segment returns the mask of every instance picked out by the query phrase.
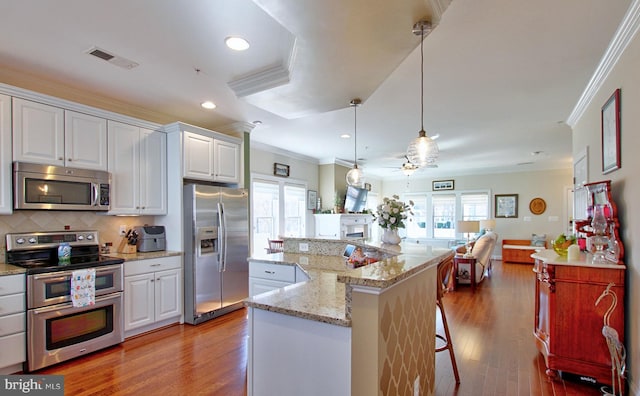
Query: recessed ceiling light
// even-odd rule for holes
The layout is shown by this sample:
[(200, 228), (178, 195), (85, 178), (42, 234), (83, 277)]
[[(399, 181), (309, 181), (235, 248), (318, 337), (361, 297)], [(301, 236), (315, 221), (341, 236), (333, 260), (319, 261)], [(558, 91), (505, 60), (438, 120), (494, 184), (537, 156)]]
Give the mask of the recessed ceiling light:
[(225, 38), (225, 42), (227, 46), (231, 49), (238, 51), (243, 51), (249, 48), (249, 42), (243, 38), (239, 37), (232, 36)]
[(344, 133), (346, 134), (341, 134), (340, 137), (344, 139), (347, 139), (351, 137), (351, 135), (349, 134)]
[(262, 121), (260, 120), (256, 120), (252, 122), (255, 126), (261, 125), (262, 123)]
[(202, 103), (201, 102), (201, 107), (202, 107), (209, 110), (217, 108), (216, 107), (215, 103), (210, 101), (206, 101)]

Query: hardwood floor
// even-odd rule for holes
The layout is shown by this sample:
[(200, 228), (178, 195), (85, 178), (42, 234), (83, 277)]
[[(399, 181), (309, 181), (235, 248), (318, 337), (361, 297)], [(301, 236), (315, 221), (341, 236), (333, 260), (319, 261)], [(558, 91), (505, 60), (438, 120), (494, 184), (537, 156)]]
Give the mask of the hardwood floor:
[[(462, 384), (456, 386), (448, 353), (438, 353), (436, 359), (436, 396), (460, 395), (600, 395), (599, 390), (582, 384), (566, 381), (551, 382), (546, 379), (544, 360), (535, 347), (532, 333), (533, 319), (534, 276), (529, 265), (506, 264), (496, 261), (491, 277), (483, 281), (473, 294), (468, 286), (461, 286), (454, 292), (445, 295), (444, 303), (453, 339)], [(177, 325), (128, 340), (118, 346), (38, 371), (38, 373), (65, 375), (65, 395), (211, 395), (240, 396), (245, 394), (247, 347), (247, 331), (246, 310), (240, 310), (197, 326)]]

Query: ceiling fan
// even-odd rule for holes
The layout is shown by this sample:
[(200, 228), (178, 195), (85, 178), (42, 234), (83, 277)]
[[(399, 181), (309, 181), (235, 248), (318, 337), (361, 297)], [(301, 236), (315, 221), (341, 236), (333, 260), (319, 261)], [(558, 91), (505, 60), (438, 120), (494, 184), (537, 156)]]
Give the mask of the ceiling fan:
[(410, 176), (412, 174), (416, 171), (423, 168), (436, 168), (439, 166), (436, 164), (431, 164), (420, 167), (419, 165), (411, 162), (406, 155), (404, 156), (406, 160), (402, 165), (399, 170), (401, 170), (406, 176)]

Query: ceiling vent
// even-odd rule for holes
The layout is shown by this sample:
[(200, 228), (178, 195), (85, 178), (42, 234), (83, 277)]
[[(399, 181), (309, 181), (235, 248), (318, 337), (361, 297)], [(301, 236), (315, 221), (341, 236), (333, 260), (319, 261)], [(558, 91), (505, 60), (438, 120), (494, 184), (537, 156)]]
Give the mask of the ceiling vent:
[(135, 62), (120, 56), (112, 54), (104, 50), (97, 47), (93, 47), (86, 51), (87, 54), (91, 55), (115, 65), (125, 69), (132, 69), (140, 65)]

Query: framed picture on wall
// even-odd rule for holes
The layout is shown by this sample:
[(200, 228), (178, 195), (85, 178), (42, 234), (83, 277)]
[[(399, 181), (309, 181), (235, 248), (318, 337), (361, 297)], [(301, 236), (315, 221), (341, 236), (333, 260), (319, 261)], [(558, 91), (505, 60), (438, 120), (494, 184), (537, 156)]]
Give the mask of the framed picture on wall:
[(433, 191), (446, 190), (453, 190), (454, 188), (454, 180), (441, 180), (439, 181), (433, 181), (432, 184), (432, 189)]
[(310, 210), (316, 209), (317, 199), (317, 191), (312, 190), (308, 190), (307, 193), (307, 209)]
[(602, 153), (602, 173), (606, 174), (620, 168), (621, 164), (620, 153), (620, 99), (621, 89), (616, 89), (615, 91), (603, 106), (601, 110)]
[(290, 168), (289, 165), (282, 164), (278, 163), (274, 163), (274, 175), (277, 176), (285, 177), (289, 177)]
[(518, 194), (504, 194), (500, 195), (496, 194), (495, 197), (495, 218), (518, 218)]

